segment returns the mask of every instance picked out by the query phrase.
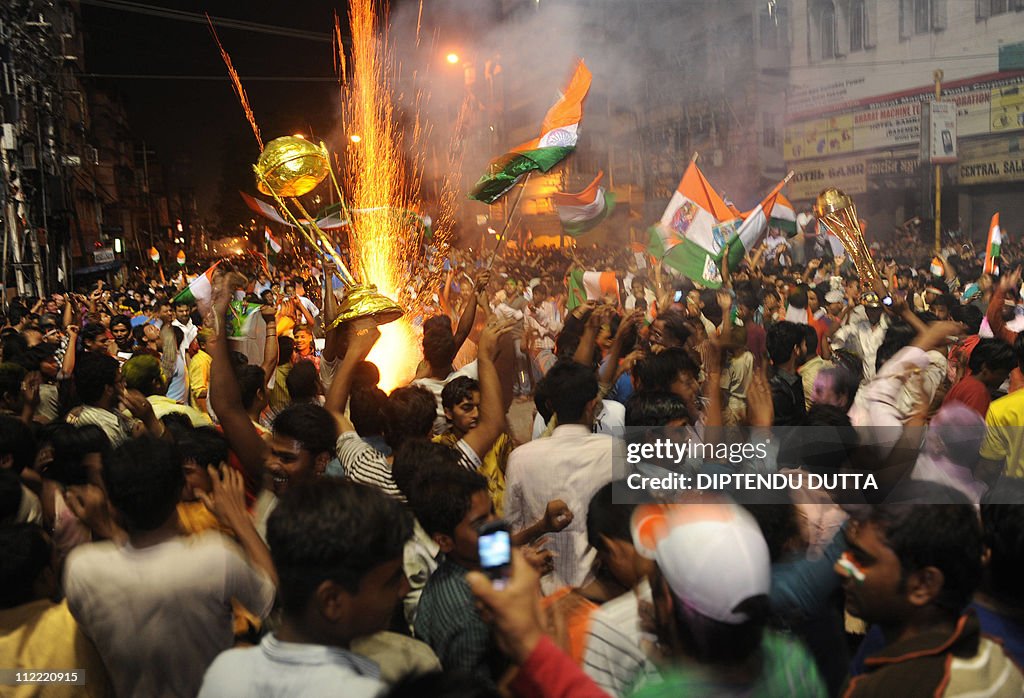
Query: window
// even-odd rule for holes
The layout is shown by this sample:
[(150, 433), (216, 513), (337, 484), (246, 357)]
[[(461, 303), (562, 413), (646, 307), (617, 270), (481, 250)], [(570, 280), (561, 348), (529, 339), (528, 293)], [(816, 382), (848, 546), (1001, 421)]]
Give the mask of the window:
[(931, 0), (913, 0), (914, 26), (915, 33), (919, 34), (931, 32)]
[(777, 133), (775, 125), (775, 118), (774, 114), (765, 112), (762, 116), (763, 120), (763, 146), (769, 148), (775, 148), (777, 141)]
[(760, 44), (762, 49), (770, 50), (774, 50), (778, 49), (778, 29), (776, 25), (776, 17), (766, 12), (760, 13)]
[(851, 0), (849, 20), (850, 44), (850, 52), (862, 51), (865, 47), (866, 12), (864, 0)]
[(814, 24), (813, 38), (816, 42), (816, 46), (812, 48), (812, 55), (821, 60), (828, 60), (836, 57), (836, 14), (834, 4), (829, 0), (821, 0), (815, 4), (812, 13), (812, 20)]
[(990, 16), (992, 16), (1005, 13), (1009, 11), (1009, 0), (989, 0), (990, 6)]
[(769, 0), (766, 8), (761, 11), (759, 18), (759, 25), (760, 45), (762, 49), (771, 50), (783, 49), (789, 46), (789, 27), (788, 10), (786, 4), (780, 0)]

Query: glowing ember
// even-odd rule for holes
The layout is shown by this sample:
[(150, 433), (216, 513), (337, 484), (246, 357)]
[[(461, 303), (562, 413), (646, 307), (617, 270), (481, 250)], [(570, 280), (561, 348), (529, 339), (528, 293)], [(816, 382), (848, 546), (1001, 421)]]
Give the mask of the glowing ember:
[(417, 210), (418, 174), (410, 171), (405, 160), (402, 133), (394, 115), (390, 78), (393, 67), (386, 49), (387, 37), (377, 22), (382, 13), (378, 0), (354, 0), (348, 5), (352, 38), (351, 63), (352, 74), (344, 86), (346, 130), (359, 135), (359, 139), (351, 138), (348, 147), (343, 181), (350, 208), (363, 211), (354, 217), (348, 232), (353, 275), (360, 281), (376, 285), (379, 292), (396, 299), (410, 311), (406, 316), (381, 328), (382, 337), (369, 357), (381, 370), (381, 389), (387, 391), (407, 383), (413, 378), (419, 358), (419, 342), (410, 321), (416, 310), (409, 307), (408, 286), (412, 268), (418, 261), (419, 231), (398, 211)]
[(256, 121), (247, 96), (241, 83), (240, 78), (232, 63), (230, 56), (226, 51), (220, 41), (209, 15), (206, 16), (210, 30), (217, 45), (228, 72), (231, 79), (233, 88), (240, 101), (245, 115), (252, 129), (261, 151), (264, 145), (261, 137), (260, 130)]

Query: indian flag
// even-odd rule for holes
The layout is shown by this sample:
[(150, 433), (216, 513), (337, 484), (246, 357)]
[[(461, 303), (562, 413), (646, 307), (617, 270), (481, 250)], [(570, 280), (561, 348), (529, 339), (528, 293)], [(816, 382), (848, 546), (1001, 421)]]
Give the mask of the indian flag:
[(1001, 229), (999, 221), (999, 212), (996, 212), (991, 219), (984, 263), (984, 273), (999, 275), (999, 267), (996, 260), (1000, 257), (1001, 239)]
[[(790, 172), (764, 199), (758, 206), (747, 214), (736, 230), (736, 237), (729, 240), (729, 268), (734, 269), (741, 263), (745, 255), (753, 249), (766, 231), (770, 221), (774, 221), (777, 212), (788, 210), (789, 214), (794, 214), (792, 206), (780, 193), (782, 188), (794, 174)], [(795, 230), (795, 215), (793, 215), (792, 222)], [(780, 199), (784, 200), (785, 204), (780, 205)], [(768, 212), (772, 212), (770, 220)]]
[(507, 192), (525, 175), (535, 170), (548, 172), (575, 149), (578, 138), (578, 131), (583, 112), (583, 102), (591, 85), (592, 75), (583, 62), (579, 61), (566, 91), (548, 112), (542, 123), (540, 137), (518, 146), (510, 152), (491, 162), (487, 172), (480, 179), (469, 193), (469, 198), (492, 204)]
[(198, 276), (185, 288), (174, 297), (172, 302), (177, 303), (187, 303), (191, 304), (208, 303), (212, 297), (212, 283), (214, 271), (221, 261), (218, 261), (204, 273)]
[(269, 227), (270, 226), (265, 226), (265, 239), (268, 246), (273, 254), (278, 254), (282, 251), (282, 246), (278, 240), (273, 235)]
[(274, 206), (249, 195), (239, 190), (239, 193), (248, 207), (254, 212), (276, 223), (293, 227), (278, 211)]
[(232, 300), (229, 305), (228, 322), (228, 336), (234, 338), (243, 338), (250, 337), (254, 333), (256, 320), (260, 315), (261, 306), (256, 304), (245, 301)]
[(566, 307), (571, 310), (581, 304), (580, 296), (588, 300), (601, 300), (608, 296), (619, 297), (619, 285), (615, 272), (609, 271), (604, 272), (576, 270), (570, 274), (569, 283), (569, 299)]
[(735, 236), (739, 219), (707, 180), (694, 161), (691, 161), (662, 216), (661, 221), (650, 230), (648, 253), (707, 287), (717, 287), (722, 283), (717, 261), (727, 241)]
[(783, 195), (779, 193), (770, 212), (769, 221), (769, 226), (777, 228), (781, 230), (789, 237), (793, 236), (797, 233), (796, 213), (793, 204)]
[(608, 217), (614, 208), (615, 196), (599, 185), (603, 177), (603, 172), (599, 172), (596, 178), (582, 191), (576, 194), (557, 192), (552, 195), (553, 202), (557, 209), (565, 233), (574, 237), (578, 236), (592, 229)]

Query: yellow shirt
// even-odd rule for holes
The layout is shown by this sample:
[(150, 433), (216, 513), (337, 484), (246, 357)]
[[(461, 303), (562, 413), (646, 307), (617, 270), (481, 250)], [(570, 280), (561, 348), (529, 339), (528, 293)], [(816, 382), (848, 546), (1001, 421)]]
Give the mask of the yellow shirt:
[(188, 374), (190, 390), (190, 402), (193, 408), (199, 409), (199, 405), (197, 401), (197, 396), (204, 396), (208, 394), (210, 378), (210, 370), (212, 362), (212, 358), (206, 351), (200, 350), (191, 358), (188, 367)]
[(0, 666), (6, 669), (74, 671), (84, 672), (86, 685), (51, 684), (4, 686), (0, 692), (4, 697), (19, 698), (37, 697), (104, 696), (111, 694), (107, 673), (96, 649), (80, 629), (65, 603), (55, 604), (49, 600), (43, 599), (0, 611)]
[[(502, 433), (482, 460), (482, 464), (478, 472), (487, 478), (489, 492), (497, 517), (503, 516), (503, 496), (505, 489), (505, 470), (508, 458), (512, 450), (511, 440), (508, 434)], [(454, 448), (459, 440), (451, 431), (432, 438), (434, 442)]]
[(984, 458), (995, 461), (1006, 460), (1006, 475), (1013, 477), (1024, 477), (1024, 391), (1017, 391), (994, 401), (990, 404), (985, 420), (988, 429), (979, 454)]

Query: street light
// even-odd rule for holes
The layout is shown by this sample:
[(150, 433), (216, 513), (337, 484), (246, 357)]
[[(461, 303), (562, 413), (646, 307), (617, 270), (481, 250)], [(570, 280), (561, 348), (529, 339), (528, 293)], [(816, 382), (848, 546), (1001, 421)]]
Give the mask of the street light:
[(453, 65), (459, 63), (460, 59), (457, 53), (452, 52), (447, 54), (446, 59), (448, 63)]
[(362, 140), (360, 135), (356, 134), (353, 134), (349, 136), (349, 138), (352, 143), (358, 143)]

